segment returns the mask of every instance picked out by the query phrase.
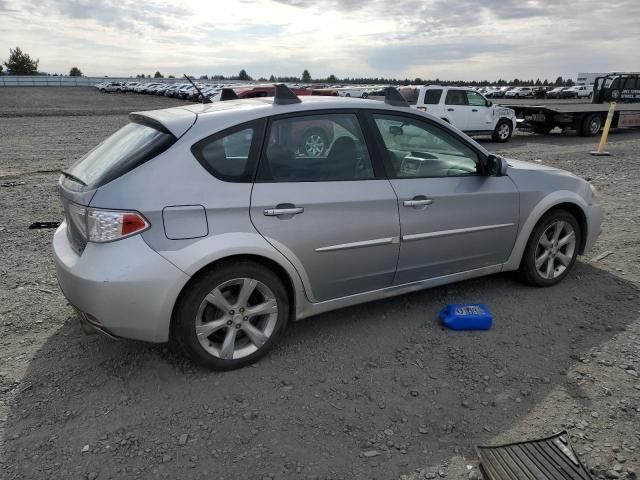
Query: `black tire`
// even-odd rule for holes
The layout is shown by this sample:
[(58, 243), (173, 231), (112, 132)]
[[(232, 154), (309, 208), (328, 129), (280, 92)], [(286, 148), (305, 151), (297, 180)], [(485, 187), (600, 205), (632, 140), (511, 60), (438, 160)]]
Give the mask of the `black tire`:
[(106, 90), (103, 88), (100, 89), (100, 90), (102, 93), (106, 93)]
[(366, 92), (364, 92), (361, 97), (361, 98), (366, 99), (368, 98), (368, 93)]
[[(533, 230), (530, 236), (522, 258), (520, 267), (518, 272), (521, 279), (526, 283), (533, 286), (542, 287), (547, 287), (555, 285), (564, 279), (569, 273), (575, 263), (581, 243), (581, 239), (582, 233), (577, 220), (572, 214), (565, 210), (557, 209), (546, 213), (539, 221)], [(536, 255), (541, 237), (552, 225), (559, 221), (563, 221), (569, 223), (575, 232), (575, 246), (569, 263), (563, 272), (554, 278), (548, 279), (541, 276), (535, 267)]]
[(584, 119), (581, 126), (580, 133), (581, 136), (589, 137), (594, 136), (598, 134), (602, 128), (603, 124), (603, 118), (600, 114), (594, 113), (593, 114), (587, 115)]
[[(508, 141), (511, 137), (513, 133), (513, 126), (510, 120), (503, 119), (498, 122), (492, 134), (492, 141), (499, 143), (504, 143)], [(505, 128), (508, 128), (508, 135), (503, 133)]]
[[(302, 136), (300, 144), (300, 149), (303, 154), (310, 157), (318, 157), (324, 154), (329, 147), (329, 141), (325, 132), (320, 128), (311, 128), (306, 130)], [(311, 144), (318, 146), (322, 146), (320, 150), (312, 148)]]
[[(177, 303), (173, 318), (172, 343), (177, 346), (189, 357), (203, 366), (213, 370), (230, 370), (240, 368), (253, 363), (266, 354), (277, 342), (286, 328), (290, 314), (290, 302), (288, 293), (279, 277), (269, 269), (257, 263), (243, 260), (239, 261), (222, 263), (195, 279), (182, 294)], [(199, 308), (204, 299), (215, 288), (233, 279), (246, 278), (254, 279), (268, 287), (274, 295), (277, 306), (277, 319), (274, 329), (264, 344), (254, 352), (241, 358), (233, 359), (223, 359), (205, 350), (198, 339), (196, 332), (196, 325)]]

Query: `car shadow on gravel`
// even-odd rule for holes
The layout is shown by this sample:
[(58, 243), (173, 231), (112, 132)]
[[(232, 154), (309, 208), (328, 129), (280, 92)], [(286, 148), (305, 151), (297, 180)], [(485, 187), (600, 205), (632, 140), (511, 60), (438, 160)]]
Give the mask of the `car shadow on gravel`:
[[(424, 465), (438, 465), (457, 453), (473, 457), (473, 446), (488, 442), (514, 425), (556, 388), (567, 388), (566, 371), (600, 345), (619, 335), (637, 316), (638, 290), (629, 282), (580, 262), (567, 280), (554, 288), (538, 289), (519, 284), (509, 275), (499, 275), (455, 284), (337, 311), (295, 323), (272, 353), (252, 367), (224, 373), (206, 371), (161, 346), (126, 341), (114, 342), (97, 336), (85, 337), (72, 317), (37, 351), (9, 407), (0, 467), (3, 478), (200, 478), (251, 479), (274, 478), (391, 479)], [(444, 330), (436, 315), (445, 303), (484, 301), (496, 316), (492, 330), (480, 332)], [(567, 390), (582, 403), (589, 401), (574, 384)]]

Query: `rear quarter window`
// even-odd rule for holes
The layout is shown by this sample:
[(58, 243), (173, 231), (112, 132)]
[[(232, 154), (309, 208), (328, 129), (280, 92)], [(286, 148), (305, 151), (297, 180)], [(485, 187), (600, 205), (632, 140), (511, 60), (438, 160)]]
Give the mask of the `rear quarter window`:
[(434, 105), (440, 103), (440, 101), (442, 94), (442, 89), (433, 89), (425, 91), (425, 95), (424, 104)]

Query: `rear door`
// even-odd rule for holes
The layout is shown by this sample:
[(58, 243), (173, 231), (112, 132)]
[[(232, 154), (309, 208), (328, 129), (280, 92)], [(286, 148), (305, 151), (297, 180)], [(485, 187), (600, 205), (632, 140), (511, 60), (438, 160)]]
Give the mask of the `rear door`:
[[(340, 111), (335, 113), (313, 113), (282, 116), (270, 120), (257, 178), (254, 184), (251, 199), (251, 219), (257, 230), (296, 267), (308, 289), (307, 294), (311, 301), (322, 301), (386, 287), (393, 282), (399, 251), (399, 222), (396, 197), (389, 181), (384, 175), (380, 159), (374, 157), (364, 139), (357, 113)], [(305, 147), (306, 131), (322, 131), (329, 144), (328, 148), (310, 155)]]
[(502, 264), (509, 258), (517, 234), (519, 215), (519, 194), (509, 176), (493, 177), (481, 176), (480, 153), (460, 136), (424, 119), (412, 116), (382, 113), (373, 113), (371, 124), (379, 133), (378, 141), (386, 152), (387, 170), (398, 199), (401, 227), (401, 247), (395, 284), (403, 284)]

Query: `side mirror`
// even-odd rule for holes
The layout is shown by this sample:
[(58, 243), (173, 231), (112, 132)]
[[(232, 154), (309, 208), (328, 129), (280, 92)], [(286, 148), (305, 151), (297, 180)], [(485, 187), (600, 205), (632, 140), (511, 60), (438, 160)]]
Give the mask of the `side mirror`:
[(489, 107), (493, 106), (493, 102), (491, 101), (487, 101), (487, 106)]
[(389, 131), (393, 136), (403, 135), (403, 127), (393, 125), (389, 127)]
[(491, 154), (487, 158), (485, 162), (485, 176), (503, 176), (507, 174), (508, 165), (507, 161), (503, 157)]

